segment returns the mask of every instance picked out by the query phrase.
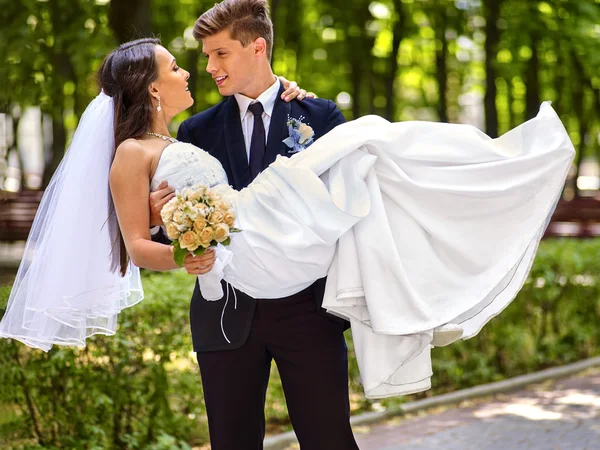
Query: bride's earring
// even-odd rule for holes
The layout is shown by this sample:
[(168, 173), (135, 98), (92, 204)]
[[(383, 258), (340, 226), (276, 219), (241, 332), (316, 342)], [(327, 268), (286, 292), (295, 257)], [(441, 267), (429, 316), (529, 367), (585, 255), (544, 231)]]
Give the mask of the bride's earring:
[(158, 96), (158, 102), (157, 111), (160, 112), (162, 108), (161, 107), (161, 103), (160, 96)]

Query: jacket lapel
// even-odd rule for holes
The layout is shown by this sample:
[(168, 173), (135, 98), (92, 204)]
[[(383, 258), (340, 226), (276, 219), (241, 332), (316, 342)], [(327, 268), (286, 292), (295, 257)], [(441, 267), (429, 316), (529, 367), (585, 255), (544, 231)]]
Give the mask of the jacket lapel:
[(263, 166), (266, 167), (275, 160), (277, 155), (285, 155), (288, 148), (282, 141), (288, 137), (287, 120), (287, 116), (291, 114), (291, 103), (286, 103), (281, 99), (281, 95), (285, 89), (281, 86), (276, 99), (271, 119), (267, 141), (267, 146)]
[(231, 96), (228, 101), (225, 119), (225, 124), (224, 128), (225, 136), (226, 148), (234, 180), (234, 188), (239, 190), (247, 186), (251, 180), (244, 138), (241, 125), (239, 108), (235, 97)]

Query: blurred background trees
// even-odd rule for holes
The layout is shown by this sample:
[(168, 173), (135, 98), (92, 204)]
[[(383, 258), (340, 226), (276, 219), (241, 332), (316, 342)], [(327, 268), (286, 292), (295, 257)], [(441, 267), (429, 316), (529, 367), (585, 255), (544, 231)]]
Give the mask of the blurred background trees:
[[(577, 166), (598, 155), (600, 126), (600, 0), (377, 0), (300, 0), (296, 1), (270, 0), (275, 31), (273, 69), (321, 96), (334, 99), (349, 119), (374, 112), (391, 120), (434, 120), (471, 123), (495, 137), (536, 114), (542, 100), (552, 100), (578, 150)], [(94, 75), (104, 56), (119, 43), (142, 36), (157, 35), (177, 58), (180, 65), (191, 71), (191, 89), (197, 103), (175, 120), (174, 128), (186, 117), (221, 100), (205, 68), (201, 47), (192, 37), (193, 20), (214, 4), (214, 0), (134, 0), (123, 2), (104, 0), (0, 0), (2, 15), (0, 23), (0, 188), (8, 190), (46, 185), (60, 161), (85, 106), (97, 92)], [(584, 178), (582, 189), (589, 188), (595, 181)]]
[[(534, 116), (543, 100), (552, 100), (577, 149), (577, 163), (565, 195), (598, 196), (600, 120), (600, 0), (270, 0), (275, 32), (273, 70), (323, 97), (334, 99), (349, 120), (372, 112), (392, 120), (428, 120), (471, 123), (494, 137)], [(46, 355), (13, 341), (0, 340), (0, 448), (45, 448), (184, 449), (208, 443), (207, 425), (200, 381), (191, 348), (187, 314), (193, 279), (180, 272), (161, 274), (144, 272), (145, 302), (124, 312), (116, 337), (91, 339), (86, 349), (55, 348)], [(190, 89), (196, 101), (192, 109), (175, 118), (172, 131), (189, 116), (222, 100), (205, 68), (205, 59), (192, 34), (193, 21), (216, 0), (0, 0), (0, 214), (3, 195), (46, 186), (61, 160), (87, 103), (98, 93), (94, 75), (105, 55), (121, 42), (156, 34), (177, 58), (178, 64), (191, 72)], [(500, 318), (491, 322), (477, 338), (434, 351), (435, 388), (422, 396), (445, 392), (592, 356), (600, 352), (600, 284), (597, 240), (560, 240), (543, 242), (525, 288)], [(269, 432), (290, 428), (281, 385), (274, 367), (266, 404)], [(395, 406), (402, 398), (374, 403), (363, 397), (349, 335), (352, 413)], [(11, 287), (0, 286), (0, 317), (5, 307)], [(0, 269), (0, 284), (15, 277), (12, 271), (4, 277)]]

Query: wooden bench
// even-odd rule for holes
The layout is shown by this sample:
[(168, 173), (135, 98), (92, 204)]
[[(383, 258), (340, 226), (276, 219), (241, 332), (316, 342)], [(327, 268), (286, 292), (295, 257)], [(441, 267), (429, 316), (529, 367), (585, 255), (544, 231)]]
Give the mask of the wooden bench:
[[(584, 197), (578, 197), (570, 201), (560, 200), (550, 223), (543, 238), (556, 237), (569, 237), (586, 238), (600, 236), (600, 199)], [(0, 241), (11, 242), (26, 240), (42, 197), (44, 191), (36, 190), (23, 190), (15, 193), (0, 190)]]
[(600, 236), (600, 199), (589, 197), (577, 197), (568, 201), (560, 199), (544, 237), (566, 237), (587, 238)]
[(36, 190), (23, 190), (18, 192), (0, 191), (0, 241), (11, 242), (26, 240), (32, 225), (44, 191)]

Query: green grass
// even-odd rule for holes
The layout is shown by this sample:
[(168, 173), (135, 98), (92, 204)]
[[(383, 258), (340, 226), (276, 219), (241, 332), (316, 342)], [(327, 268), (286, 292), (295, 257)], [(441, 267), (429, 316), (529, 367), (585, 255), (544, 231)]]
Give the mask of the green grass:
[(11, 290), (11, 286), (7, 285), (3, 286), (0, 286), (0, 318), (3, 316), (6, 309), (7, 304), (9, 296)]

